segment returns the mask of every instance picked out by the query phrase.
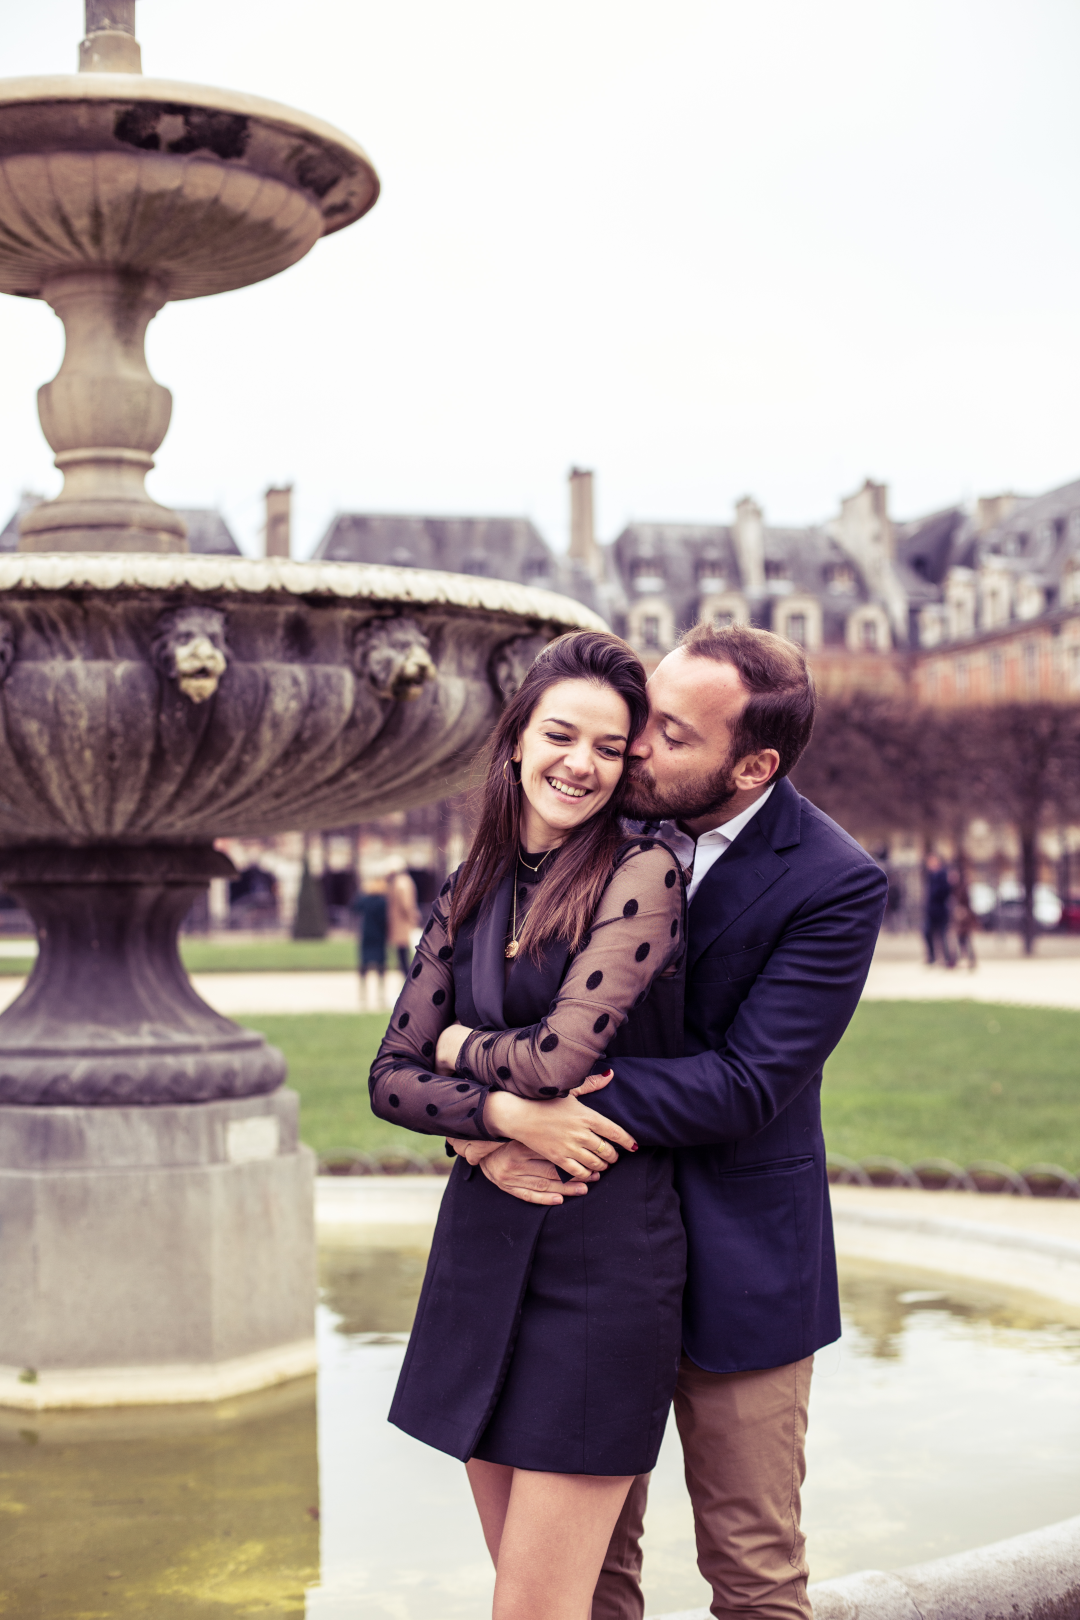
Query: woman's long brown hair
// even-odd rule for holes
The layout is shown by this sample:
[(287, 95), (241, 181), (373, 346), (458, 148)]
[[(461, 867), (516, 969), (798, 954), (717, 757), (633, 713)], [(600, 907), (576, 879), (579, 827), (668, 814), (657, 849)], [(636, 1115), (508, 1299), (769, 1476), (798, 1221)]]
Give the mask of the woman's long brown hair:
[(573, 950), (580, 948), (615, 863), (622, 836), (618, 822), (630, 746), (644, 728), (648, 712), (644, 668), (630, 647), (614, 634), (579, 630), (557, 638), (538, 655), (517, 692), (508, 700), (487, 749), (486, 770), (477, 830), (453, 892), (448, 929), (452, 940), (463, 921), (488, 901), (516, 860), (521, 836), (523, 792), (511, 758), (543, 694), (553, 685), (568, 680), (583, 680), (609, 687), (626, 702), (631, 720), (622, 782), (606, 805), (569, 835), (540, 882), (519, 939), (522, 949), (537, 959), (543, 944), (559, 938)]

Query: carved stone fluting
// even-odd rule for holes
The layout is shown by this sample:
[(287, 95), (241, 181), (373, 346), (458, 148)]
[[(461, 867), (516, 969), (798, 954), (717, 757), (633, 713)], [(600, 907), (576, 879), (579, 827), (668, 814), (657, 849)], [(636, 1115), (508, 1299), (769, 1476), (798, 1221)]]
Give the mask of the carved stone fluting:
[(202, 703), (214, 695), (228, 662), (225, 634), (225, 615), (217, 610), (198, 607), (188, 607), (162, 613), (152, 641), (152, 657), (156, 667), (169, 679), (174, 680), (181, 692), (194, 703)]
[(12, 623), (6, 617), (0, 617), (0, 687), (6, 681), (14, 663), (17, 651), (15, 632)]
[(38, 932), (39, 956), (25, 989), (0, 1020), (0, 1104), (101, 1105), (184, 1103), (250, 1096), (275, 1090), (285, 1079), (284, 1057), (258, 1034), (238, 1026), (213, 1011), (195, 992), (179, 959), (178, 926), (210, 878), (234, 873), (229, 859), (210, 847), (113, 846), (82, 849), (42, 846), (0, 851), (0, 883), (31, 914)]
[(36, 551), (72, 550), (187, 551), (184, 521), (149, 498), (143, 483), (170, 422), (172, 394), (153, 379), (146, 362), (144, 344), (148, 323), (166, 301), (166, 289), (155, 276), (132, 271), (93, 269), (55, 275), (44, 282), (41, 293), (64, 322), (66, 337), (65, 357), (56, 377), (38, 391), (41, 426), (65, 480), (60, 496), (33, 509), (20, 523), (20, 549)]
[(354, 643), (354, 666), (358, 674), (366, 678), (379, 698), (389, 701), (411, 701), (417, 698), (428, 681), (437, 678), (437, 671), (431, 656), (428, 638), (413, 618), (400, 617), (376, 621), (363, 627), (357, 632)]
[(509, 700), (519, 689), (530, 666), (549, 640), (548, 636), (536, 634), (516, 637), (501, 644), (493, 652), (490, 665), (490, 677), (495, 690), (504, 702)]

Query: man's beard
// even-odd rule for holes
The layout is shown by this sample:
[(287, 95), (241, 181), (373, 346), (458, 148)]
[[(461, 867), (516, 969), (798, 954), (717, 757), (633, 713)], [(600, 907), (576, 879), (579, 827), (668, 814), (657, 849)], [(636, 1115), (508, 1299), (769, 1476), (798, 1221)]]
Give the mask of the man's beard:
[(633, 761), (628, 770), (622, 797), (621, 812), (629, 818), (646, 821), (661, 820), (689, 821), (716, 813), (734, 798), (738, 790), (732, 778), (734, 761), (730, 755), (712, 775), (703, 775), (672, 786), (665, 794), (661, 794), (645, 761)]

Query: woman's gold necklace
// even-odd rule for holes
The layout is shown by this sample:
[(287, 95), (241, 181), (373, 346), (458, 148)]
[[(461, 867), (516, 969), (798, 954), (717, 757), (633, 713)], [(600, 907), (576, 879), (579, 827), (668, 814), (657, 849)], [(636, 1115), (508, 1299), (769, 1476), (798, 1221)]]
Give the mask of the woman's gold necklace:
[[(520, 946), (517, 936), (518, 932), (517, 923), (517, 874), (515, 870), (513, 893), (513, 906), (511, 932), (511, 938), (505, 948), (505, 957), (512, 960), (517, 956)], [(540, 868), (550, 851), (546, 851), (534, 868), (518, 854), (518, 861), (534, 874), (539, 872)]]

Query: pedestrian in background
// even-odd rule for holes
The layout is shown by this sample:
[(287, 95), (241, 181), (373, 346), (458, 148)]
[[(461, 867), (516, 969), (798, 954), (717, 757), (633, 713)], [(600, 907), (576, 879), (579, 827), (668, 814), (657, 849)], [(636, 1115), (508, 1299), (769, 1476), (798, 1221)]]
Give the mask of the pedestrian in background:
[(927, 954), (926, 965), (934, 965), (937, 959), (936, 947), (940, 946), (942, 960), (947, 969), (956, 966), (949, 938), (951, 888), (949, 875), (944, 862), (936, 853), (931, 853), (925, 860), (925, 911), (924, 932)]
[(951, 875), (952, 920), (957, 950), (957, 961), (966, 959), (969, 971), (978, 967), (972, 937), (977, 924), (977, 918), (972, 908), (967, 881), (962, 866), (956, 868)]
[(381, 1012), (385, 1010), (384, 980), (386, 961), (388, 926), (388, 884), (385, 878), (369, 879), (351, 902), (350, 910), (357, 918), (359, 960), (358, 964), (364, 1004), (368, 1012)]
[(406, 869), (400, 868), (389, 875), (387, 891), (387, 925), (389, 946), (396, 951), (400, 971), (406, 975), (410, 964), (411, 952), (421, 921), (415, 882)]

